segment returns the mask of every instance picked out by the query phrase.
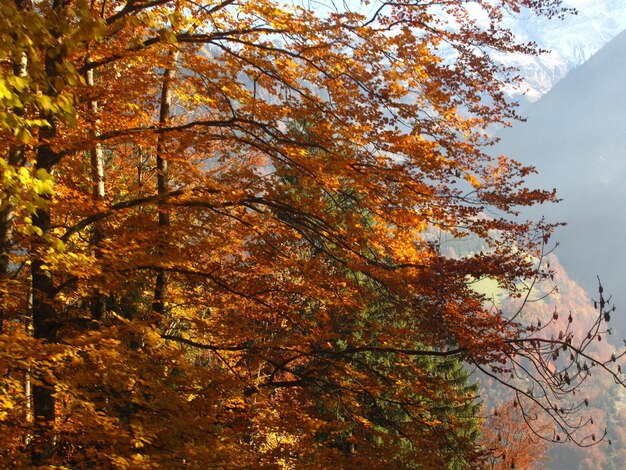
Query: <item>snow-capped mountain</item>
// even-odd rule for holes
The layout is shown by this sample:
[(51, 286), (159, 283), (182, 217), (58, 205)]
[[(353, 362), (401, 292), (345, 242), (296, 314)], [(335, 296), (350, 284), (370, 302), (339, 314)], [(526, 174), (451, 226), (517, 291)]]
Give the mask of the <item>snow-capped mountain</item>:
[(508, 87), (506, 91), (509, 95), (522, 102), (533, 102), (537, 100), (570, 71), (584, 63), (601, 48), (626, 28), (626, 0), (564, 0), (563, 6), (577, 9), (577, 15), (568, 15), (564, 20), (541, 18), (523, 13), (507, 18), (507, 27), (513, 31), (521, 42), (534, 42), (540, 47), (551, 51), (535, 58), (521, 55), (510, 55), (497, 57), (504, 63), (518, 68), (523, 81), (519, 87)]

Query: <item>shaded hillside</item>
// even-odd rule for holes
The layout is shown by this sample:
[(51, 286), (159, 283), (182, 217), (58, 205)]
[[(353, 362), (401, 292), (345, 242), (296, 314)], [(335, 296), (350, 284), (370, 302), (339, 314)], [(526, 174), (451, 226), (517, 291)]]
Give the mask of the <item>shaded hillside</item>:
[[(604, 441), (587, 448), (580, 448), (571, 443), (557, 444), (550, 446), (545, 459), (538, 468), (558, 470), (567, 469), (596, 470), (626, 468), (626, 394), (607, 377), (603, 374), (592, 372), (592, 376), (577, 393), (577, 396), (587, 398), (594, 421), (583, 430), (585, 435), (594, 434), (601, 437), (606, 427), (607, 435)], [(550, 328), (556, 336), (560, 330), (567, 328), (569, 314), (573, 319), (570, 327), (578, 338), (584, 337), (588, 328), (595, 320), (598, 314), (588, 293), (570, 278), (555, 255), (547, 255), (546, 260), (554, 274), (554, 281), (544, 282), (536, 286), (529, 295), (520, 317), (524, 322), (536, 324), (539, 318), (545, 325), (557, 311), (558, 319)], [(512, 398), (511, 391), (496, 384), (489, 378), (480, 377), (487, 407), (484, 413), (489, 414), (496, 405), (506, 405)], [(518, 311), (522, 300), (508, 297), (485, 281), (481, 287), (496, 306), (510, 312)], [(603, 336), (602, 341), (596, 343), (593, 348), (598, 357), (609, 357), (614, 349)], [(547, 418), (541, 416), (535, 427), (547, 422)]]
[[(554, 470), (571, 469), (589, 470), (620, 469), (626, 468), (626, 394), (607, 377), (599, 373), (593, 373), (591, 378), (577, 394), (588, 398), (590, 407), (593, 411), (594, 422), (593, 429), (597, 436), (601, 435), (606, 427), (607, 435), (605, 441), (589, 448), (580, 448), (570, 444), (552, 446), (543, 467)], [(555, 256), (549, 255), (547, 259), (555, 275), (553, 284), (541, 285), (530, 299), (542, 299), (528, 304), (525, 313), (525, 318), (529, 320), (539, 317), (550, 318), (555, 310), (559, 313), (559, 325), (555, 331), (566, 326), (566, 317), (571, 313), (573, 318), (572, 327), (579, 338), (598, 315), (588, 293), (569, 277), (566, 271)], [(608, 357), (613, 349), (604, 338), (596, 344), (595, 350), (600, 357)], [(545, 298), (541, 298), (550, 292), (555, 285), (557, 289)], [(592, 298), (598, 299), (597, 289)]]
[[(592, 293), (597, 286), (596, 274), (600, 275), (608, 292), (612, 293), (618, 308), (626, 305), (626, 252), (623, 248), (626, 230), (626, 33), (624, 31), (582, 66), (573, 71), (541, 99), (527, 108), (527, 123), (520, 123), (502, 133), (502, 142), (497, 148), (498, 152), (507, 154), (526, 164), (533, 164), (540, 174), (529, 179), (529, 185), (547, 188), (556, 187), (564, 201), (557, 206), (534, 208), (532, 216), (545, 215), (551, 220), (567, 222), (567, 226), (558, 230), (555, 239), (561, 242), (557, 254), (571, 277)], [(626, 318), (618, 318), (617, 323), (622, 334), (626, 331)]]

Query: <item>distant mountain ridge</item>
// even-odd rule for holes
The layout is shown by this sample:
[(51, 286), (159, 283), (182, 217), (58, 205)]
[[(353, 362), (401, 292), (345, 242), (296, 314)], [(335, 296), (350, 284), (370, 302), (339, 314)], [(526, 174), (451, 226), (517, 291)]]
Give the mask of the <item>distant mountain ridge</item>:
[[(572, 327), (580, 334), (585, 334), (584, 326), (597, 315), (591, 298), (597, 298), (597, 273), (618, 309), (609, 326), (614, 327), (614, 334), (596, 345), (606, 353), (611, 349), (608, 339), (620, 344), (626, 333), (626, 252), (623, 245), (626, 238), (626, 31), (626, 0), (567, 1), (565, 6), (578, 6), (582, 12), (579, 16), (561, 23), (544, 20), (521, 21), (511, 24), (511, 29), (522, 33), (520, 40), (536, 40), (540, 46), (556, 49), (553, 53), (536, 58), (500, 57), (506, 64), (519, 66), (526, 86), (530, 88), (523, 113), (529, 121), (517, 124), (499, 134), (503, 141), (493, 150), (495, 155), (503, 153), (538, 169), (539, 175), (527, 178), (527, 187), (556, 188), (564, 201), (559, 205), (534, 207), (523, 215), (535, 220), (544, 214), (550, 221), (564, 221), (569, 225), (558, 229), (554, 237), (561, 245), (548, 259), (555, 276), (553, 282), (537, 286), (520, 319), (531, 322), (539, 318), (550, 318), (556, 308), (563, 320), (571, 311), (574, 320)], [(595, 420), (608, 428), (609, 436), (606, 442), (587, 449), (566, 445), (553, 447), (543, 469), (626, 469), (626, 394), (599, 373), (581, 393), (589, 397)], [(485, 249), (481, 241), (471, 237), (459, 241), (440, 236), (442, 251), (450, 257), (467, 256)], [(510, 312), (519, 307), (519, 300), (509, 298), (488, 280), (475, 287), (498, 307)], [(514, 96), (520, 91), (510, 88), (509, 93)], [(555, 285), (558, 291), (550, 293)]]
[(626, 28), (626, 0), (565, 0), (562, 6), (578, 9), (578, 15), (569, 15), (563, 21), (532, 16), (518, 15), (507, 20), (507, 25), (522, 42), (533, 41), (540, 47), (552, 51), (537, 57), (531, 57), (520, 55), (502, 55), (497, 58), (506, 64), (518, 67), (523, 80), (520, 87), (507, 87), (505, 92), (524, 103), (536, 101), (570, 71), (586, 62), (590, 57)]
[[(563, 203), (533, 208), (522, 215), (535, 219), (545, 215), (549, 221), (563, 221), (569, 224), (557, 230), (553, 239), (561, 245), (548, 259), (555, 276), (554, 283), (544, 283), (536, 288), (520, 319), (532, 322), (535, 318), (550, 318), (555, 308), (564, 317), (571, 312), (574, 318), (573, 328), (584, 335), (584, 326), (596, 315), (591, 298), (597, 298), (597, 273), (618, 309), (611, 322), (615, 334), (596, 345), (606, 353), (611, 347), (605, 340), (614, 340), (618, 345), (626, 334), (626, 209), (626, 30), (626, 0), (569, 0), (563, 5), (578, 7), (580, 14), (562, 22), (539, 19), (517, 20), (509, 25), (521, 41), (536, 41), (540, 47), (553, 49), (552, 53), (537, 57), (501, 56), (500, 61), (519, 68), (527, 94), (521, 97), (521, 90), (510, 87), (506, 91), (513, 98), (522, 100), (522, 114), (529, 119), (501, 132), (502, 142), (493, 150), (495, 155), (503, 153), (538, 169), (538, 175), (527, 178), (527, 187), (557, 188)], [(599, 374), (580, 392), (590, 397), (594, 418), (608, 428), (609, 437), (605, 443), (586, 449), (570, 446), (553, 446), (543, 469), (617, 469), (626, 467), (626, 394)], [(497, 307), (514, 312), (519, 303), (500, 292), (495, 283), (484, 282), (478, 287)], [(478, 241), (466, 240), (461, 243), (444, 243), (447, 255), (462, 256), (484, 249)], [(550, 294), (555, 285), (558, 290)]]
[[(584, 64), (571, 72), (548, 93), (526, 109), (527, 123), (518, 123), (501, 133), (502, 140), (495, 150), (537, 168), (539, 175), (528, 179), (528, 185), (549, 188), (555, 187), (564, 201), (556, 206), (532, 208), (531, 216), (546, 215), (550, 220), (567, 222), (568, 226), (558, 230), (555, 238), (562, 244), (556, 253), (571, 277), (582, 284), (588, 291), (593, 292), (597, 284), (596, 275), (600, 275), (608, 292), (613, 293), (618, 308), (626, 309), (626, 250), (622, 249), (626, 234), (626, 32), (623, 32)], [(618, 320), (619, 331), (626, 332), (626, 319), (623, 315)]]

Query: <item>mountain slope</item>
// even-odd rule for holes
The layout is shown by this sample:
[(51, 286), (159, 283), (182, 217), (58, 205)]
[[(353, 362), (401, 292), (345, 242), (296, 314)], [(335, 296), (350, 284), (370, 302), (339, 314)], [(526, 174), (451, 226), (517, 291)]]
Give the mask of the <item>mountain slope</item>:
[[(613, 293), (618, 307), (626, 305), (626, 250), (622, 249), (626, 233), (626, 32), (623, 32), (583, 65), (574, 70), (541, 99), (526, 110), (528, 122), (515, 125), (501, 134), (502, 140), (496, 151), (510, 155), (523, 163), (535, 165), (540, 175), (528, 179), (529, 185), (549, 188), (556, 187), (564, 201), (555, 207), (541, 207), (533, 209), (532, 215), (545, 214), (552, 220), (566, 221), (568, 226), (558, 230), (555, 238), (562, 244), (556, 253), (570, 275), (592, 293), (597, 285), (596, 274), (601, 276), (608, 292)], [(618, 323), (621, 331), (626, 333), (626, 322), (623, 317)]]

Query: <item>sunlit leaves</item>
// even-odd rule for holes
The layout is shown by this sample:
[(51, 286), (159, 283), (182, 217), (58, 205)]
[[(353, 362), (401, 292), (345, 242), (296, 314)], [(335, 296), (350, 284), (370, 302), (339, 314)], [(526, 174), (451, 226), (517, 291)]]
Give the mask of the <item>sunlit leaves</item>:
[(40, 169), (36, 171), (23, 167), (16, 168), (7, 164), (6, 160), (0, 159), (0, 208), (12, 206), (15, 213), (16, 221), (18, 227), (29, 234), (35, 233), (41, 236), (36, 227), (32, 227), (32, 217), (38, 209), (46, 206), (48, 197), (53, 193), (54, 183), (53, 178), (44, 170)]

